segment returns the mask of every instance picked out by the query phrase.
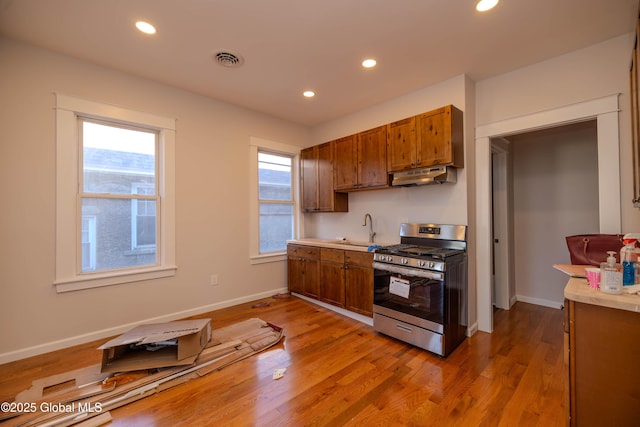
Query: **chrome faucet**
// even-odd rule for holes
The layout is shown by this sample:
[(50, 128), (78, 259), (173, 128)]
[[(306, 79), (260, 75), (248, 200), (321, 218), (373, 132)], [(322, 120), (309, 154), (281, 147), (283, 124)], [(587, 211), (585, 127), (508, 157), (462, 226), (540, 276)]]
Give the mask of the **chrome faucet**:
[(367, 226), (367, 217), (369, 220), (369, 243), (373, 243), (374, 241), (374, 237), (376, 234), (373, 230), (372, 218), (370, 214), (366, 213), (364, 217), (364, 222), (363, 226)]

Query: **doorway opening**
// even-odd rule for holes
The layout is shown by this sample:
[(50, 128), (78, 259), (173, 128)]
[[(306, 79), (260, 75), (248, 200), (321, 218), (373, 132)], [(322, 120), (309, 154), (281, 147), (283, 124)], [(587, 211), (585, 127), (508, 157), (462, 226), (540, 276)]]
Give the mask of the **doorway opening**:
[(557, 263), (564, 264), (570, 263), (564, 237), (571, 234), (598, 233), (599, 227), (597, 124), (595, 119), (587, 121), (552, 127), (547, 129), (510, 135), (491, 140), (492, 173), (493, 283), (493, 304), (495, 308), (510, 309), (517, 300), (559, 309), (563, 304), (563, 290), (567, 278), (550, 266)]
[(598, 180), (598, 233), (619, 233), (621, 229), (619, 161), (618, 94), (610, 96), (502, 121), (477, 127), (476, 135), (476, 239), (477, 329), (486, 332), (492, 332), (493, 328), (492, 266), (492, 246), (494, 242), (492, 226), (492, 193), (491, 140), (505, 136), (545, 129), (580, 122), (595, 120), (597, 124)]

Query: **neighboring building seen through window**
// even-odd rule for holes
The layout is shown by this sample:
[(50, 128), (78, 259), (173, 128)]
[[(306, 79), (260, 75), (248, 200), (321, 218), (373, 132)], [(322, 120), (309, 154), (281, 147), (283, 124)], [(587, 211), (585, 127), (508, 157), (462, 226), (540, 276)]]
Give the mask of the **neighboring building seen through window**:
[(292, 157), (262, 151), (258, 151), (258, 173), (259, 187), (258, 194), (260, 219), (259, 223), (260, 235), (260, 253), (279, 252), (286, 250), (286, 241), (294, 238), (294, 204), (292, 178)]
[(82, 179), (80, 196), (82, 221), (81, 240), (81, 272), (108, 270), (132, 267), (151, 266), (158, 264), (158, 256), (156, 248), (157, 234), (157, 208), (159, 198), (157, 188), (157, 166), (158, 132), (142, 128), (137, 128), (80, 118), (82, 162)]

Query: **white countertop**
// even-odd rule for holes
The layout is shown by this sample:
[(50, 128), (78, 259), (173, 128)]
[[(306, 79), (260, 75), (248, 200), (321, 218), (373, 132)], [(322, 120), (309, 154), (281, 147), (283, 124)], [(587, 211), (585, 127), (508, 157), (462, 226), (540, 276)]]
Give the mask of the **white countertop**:
[(636, 312), (640, 312), (640, 295), (636, 294), (626, 294), (618, 295), (608, 294), (592, 288), (588, 285), (587, 280), (583, 278), (571, 277), (568, 282), (564, 290), (564, 294), (565, 298), (578, 302), (618, 309)]
[(386, 243), (372, 243), (349, 240), (330, 239), (310, 238), (303, 238), (295, 240), (288, 240), (287, 243), (312, 246), (324, 247), (336, 249), (340, 249), (353, 251), (368, 252), (369, 246), (374, 245), (385, 246), (390, 244)]

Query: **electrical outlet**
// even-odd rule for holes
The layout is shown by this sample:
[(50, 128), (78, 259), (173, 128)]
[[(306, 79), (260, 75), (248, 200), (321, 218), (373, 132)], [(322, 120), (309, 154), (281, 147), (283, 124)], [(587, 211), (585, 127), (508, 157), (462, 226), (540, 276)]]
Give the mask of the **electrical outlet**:
[(218, 279), (218, 275), (216, 274), (212, 274), (210, 277), (210, 285), (215, 286), (219, 285)]

